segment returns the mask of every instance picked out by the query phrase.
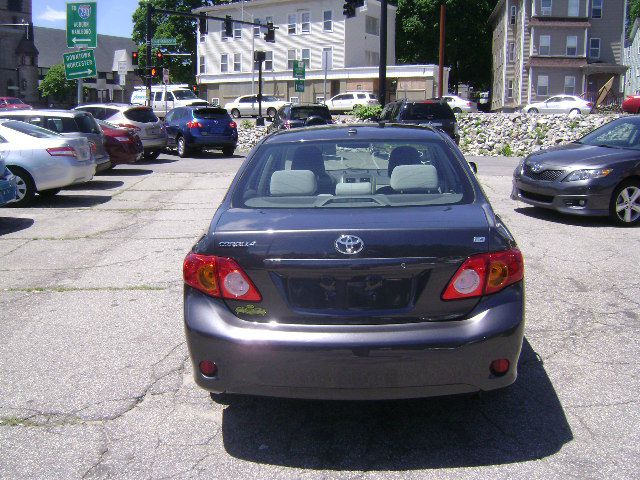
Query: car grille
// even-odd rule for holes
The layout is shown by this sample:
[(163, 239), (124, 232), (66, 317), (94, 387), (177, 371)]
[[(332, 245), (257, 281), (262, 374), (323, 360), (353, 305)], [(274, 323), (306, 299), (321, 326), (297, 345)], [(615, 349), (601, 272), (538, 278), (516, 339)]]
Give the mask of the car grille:
[(544, 170), (540, 172), (533, 172), (530, 165), (525, 164), (523, 170), (523, 174), (528, 177), (535, 180), (548, 181), (555, 181), (562, 177), (565, 172), (562, 170)]
[(526, 191), (520, 189), (519, 192), (520, 197), (523, 198), (542, 203), (553, 203), (553, 196), (544, 195)]

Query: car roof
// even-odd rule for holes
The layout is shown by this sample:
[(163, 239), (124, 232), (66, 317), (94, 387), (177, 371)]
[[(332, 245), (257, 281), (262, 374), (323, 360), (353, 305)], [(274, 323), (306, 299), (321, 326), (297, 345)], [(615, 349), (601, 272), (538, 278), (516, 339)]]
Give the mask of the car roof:
[(87, 112), (78, 111), (74, 110), (54, 109), (36, 109), (26, 110), (22, 110), (17, 110), (13, 111), (9, 110), (2, 112), (2, 115), (16, 115), (14, 116), (23, 115), (50, 115), (54, 114), (60, 116), (74, 116), (84, 114)]
[(128, 103), (118, 103), (112, 102), (110, 103), (90, 103), (79, 105), (74, 109), (82, 107), (115, 107), (119, 108), (136, 107), (141, 107), (150, 108), (150, 107)]
[(434, 127), (399, 124), (386, 124), (364, 123), (362, 124), (330, 125), (278, 131), (267, 137), (263, 143), (268, 144), (291, 143), (307, 141), (340, 140), (350, 140), (354, 142), (376, 140), (394, 140), (398, 139), (409, 140), (428, 140), (441, 139), (441, 135)]
[(324, 104), (317, 103), (313, 103), (309, 102), (310, 103), (289, 103), (288, 106), (295, 107), (317, 107), (328, 108), (328, 106)]

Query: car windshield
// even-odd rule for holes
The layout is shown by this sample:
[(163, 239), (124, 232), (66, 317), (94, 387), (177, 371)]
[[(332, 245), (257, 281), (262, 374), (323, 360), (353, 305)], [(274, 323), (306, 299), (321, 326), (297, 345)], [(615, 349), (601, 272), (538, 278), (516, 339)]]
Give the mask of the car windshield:
[(226, 110), (222, 108), (204, 108), (195, 110), (193, 114), (195, 118), (204, 119), (218, 119), (222, 117), (226, 117), (228, 114)]
[(37, 138), (56, 138), (60, 136), (59, 134), (55, 133), (50, 130), (43, 128), (27, 123), (19, 121), (13, 120), (9, 120), (2, 123), (2, 126), (6, 127), (24, 134)]
[(7, 104), (25, 104), (20, 99), (14, 98), (9, 98), (5, 100)]
[(448, 205), (473, 202), (473, 187), (459, 160), (445, 143), (439, 140), (423, 141), (404, 141), (395, 139), (384, 141), (312, 141), (266, 145), (259, 148), (251, 159), (245, 174), (235, 189), (233, 205), (248, 208), (344, 208), (389, 207), (428, 205)]
[(158, 121), (157, 117), (151, 108), (145, 107), (140, 108), (135, 108), (128, 110), (124, 112), (124, 116), (129, 120), (136, 122), (143, 123), (153, 123)]
[(298, 120), (304, 120), (311, 116), (318, 116), (324, 119), (329, 120), (331, 117), (329, 110), (325, 107), (293, 107), (291, 111), (291, 119)]
[(631, 149), (637, 150), (640, 149), (640, 123), (631, 119), (621, 119), (610, 122), (588, 134), (576, 142), (587, 145)]
[(278, 102), (279, 100), (277, 97), (273, 96), (267, 96), (263, 95), (262, 97), (262, 101), (265, 102)]
[(454, 120), (455, 116), (449, 105), (433, 102), (435, 103), (416, 103), (408, 104), (404, 116), (405, 119), (410, 120), (427, 119), (425, 120), (440, 119), (449, 119)]
[(185, 90), (176, 90), (172, 91), (174, 97), (178, 100), (193, 99), (197, 99), (198, 97), (190, 90)]

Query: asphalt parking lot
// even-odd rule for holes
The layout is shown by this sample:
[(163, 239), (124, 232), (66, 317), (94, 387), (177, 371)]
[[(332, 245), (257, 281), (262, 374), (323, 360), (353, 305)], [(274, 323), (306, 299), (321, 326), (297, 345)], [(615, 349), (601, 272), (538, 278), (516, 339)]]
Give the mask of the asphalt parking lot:
[(165, 154), (156, 161), (115, 168), (91, 181), (24, 209), (0, 208), (0, 466), (0, 479), (129, 478), (325, 478), (329, 479), (458, 478), (636, 478), (640, 469), (640, 325), (640, 229), (613, 228), (606, 219), (581, 219), (539, 211), (509, 199), (512, 171), (518, 159), (477, 158), (479, 177), (494, 206), (517, 238), (526, 260), (527, 324), (518, 380), (510, 389), (481, 396), (389, 402), (316, 402), (248, 397), (229, 406), (216, 404), (194, 384), (182, 329), (182, 259), (210, 220), (242, 158), (226, 159), (215, 154), (188, 160)]

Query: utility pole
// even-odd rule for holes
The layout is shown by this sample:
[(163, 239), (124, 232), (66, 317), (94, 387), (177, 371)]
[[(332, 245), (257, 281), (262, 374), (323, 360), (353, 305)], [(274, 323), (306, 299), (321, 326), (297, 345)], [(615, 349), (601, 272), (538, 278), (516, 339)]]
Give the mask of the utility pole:
[(378, 95), (380, 104), (384, 107), (386, 100), (386, 77), (387, 55), (387, 0), (380, 0), (381, 7), (380, 44), (379, 82), (379, 93)]
[(438, 89), (438, 98), (442, 98), (444, 93), (443, 89), (444, 85), (444, 63), (445, 41), (445, 25), (446, 7), (442, 3), (440, 11), (440, 34), (439, 57), (439, 66)]
[(152, 38), (152, 16), (154, 8), (149, 1), (147, 4), (146, 17), (146, 35), (145, 39), (146, 49), (146, 58), (145, 73), (147, 73), (145, 80), (146, 80), (146, 91), (147, 105), (152, 107), (151, 97), (152, 79), (149, 73), (152, 62), (151, 42)]

